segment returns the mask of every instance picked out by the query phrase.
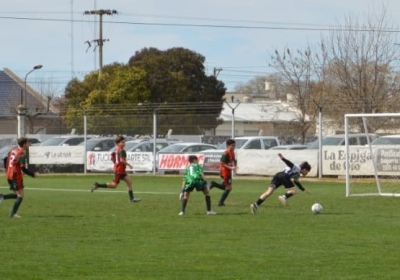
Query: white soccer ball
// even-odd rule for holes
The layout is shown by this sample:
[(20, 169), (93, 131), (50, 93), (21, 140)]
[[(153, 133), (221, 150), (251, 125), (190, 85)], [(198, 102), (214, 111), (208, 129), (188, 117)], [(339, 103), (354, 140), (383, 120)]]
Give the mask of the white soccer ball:
[(317, 214), (321, 213), (323, 209), (322, 205), (318, 203), (314, 203), (311, 208), (311, 209), (313, 213)]

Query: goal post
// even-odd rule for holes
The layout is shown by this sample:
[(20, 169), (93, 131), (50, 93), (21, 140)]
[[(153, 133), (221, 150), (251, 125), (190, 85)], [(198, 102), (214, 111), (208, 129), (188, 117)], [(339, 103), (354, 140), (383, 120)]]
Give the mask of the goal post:
[[(346, 166), (345, 170), (346, 174), (346, 196), (395, 196), (400, 197), (400, 113), (383, 113), (379, 114), (345, 114), (345, 158)], [(364, 135), (365, 143), (358, 144), (351, 142), (352, 136), (355, 133)], [(377, 136), (378, 140), (373, 141)]]

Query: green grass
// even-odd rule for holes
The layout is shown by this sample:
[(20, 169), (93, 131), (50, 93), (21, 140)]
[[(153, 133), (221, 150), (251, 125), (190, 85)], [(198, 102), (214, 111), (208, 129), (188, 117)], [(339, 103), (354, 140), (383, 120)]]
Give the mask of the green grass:
[[(344, 181), (303, 181), (304, 185), (312, 194), (300, 193), (289, 200), (289, 206), (283, 207), (276, 197), (283, 192), (281, 188), (260, 207), (257, 215), (250, 214), (249, 207), (267, 187), (270, 178), (250, 179), (239, 177), (235, 178), (233, 191), (226, 201), (227, 207), (212, 207), (219, 213), (215, 216), (207, 216), (202, 193), (193, 193), (188, 204), (185, 217), (178, 216), (180, 205), (178, 198), (181, 182), (181, 177), (165, 176), (133, 176), (135, 194), (143, 200), (137, 204), (130, 204), (123, 183), (116, 190), (88, 192), (93, 181), (110, 181), (111, 175), (80, 175), (76, 176), (45, 176), (34, 179), (25, 177), (25, 198), (19, 212), (23, 219), (11, 219), (7, 217), (14, 201), (6, 200), (0, 206), (0, 279), (297, 279), (398, 279), (400, 272), (400, 199), (391, 197), (359, 197), (345, 198)], [(310, 207), (315, 202), (320, 202), (325, 209), (321, 215), (312, 214)], [(221, 195), (221, 191), (212, 189), (212, 202), (214, 206)], [(7, 192), (5, 178), (1, 175), (0, 192)]]

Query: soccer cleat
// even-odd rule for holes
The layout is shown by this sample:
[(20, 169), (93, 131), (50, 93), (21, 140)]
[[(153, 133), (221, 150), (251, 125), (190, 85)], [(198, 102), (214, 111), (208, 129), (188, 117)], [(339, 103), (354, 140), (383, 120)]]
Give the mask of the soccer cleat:
[(258, 207), (255, 203), (253, 204), (251, 204), (250, 207), (252, 214), (256, 214)]
[(3, 202), (4, 198), (3, 194), (0, 194), (0, 204)]
[(288, 205), (287, 204), (286, 197), (283, 195), (279, 196), (278, 198), (281, 202), (283, 205), (284, 206)]
[(177, 215), (182, 216), (184, 215), (184, 212), (181, 212)]
[(141, 200), (141, 198), (134, 198), (129, 202), (134, 203), (142, 201)]
[(224, 207), (226, 205), (223, 203), (218, 203), (217, 206), (220, 207)]
[(99, 183), (95, 182), (92, 187), (91, 190), (92, 194), (97, 188), (98, 190), (98, 184)]
[(11, 218), (18, 218), (16, 219), (23, 218), (21, 216), (17, 214), (14, 214), (9, 217)]
[(216, 215), (217, 213), (213, 211), (207, 211), (207, 215)]

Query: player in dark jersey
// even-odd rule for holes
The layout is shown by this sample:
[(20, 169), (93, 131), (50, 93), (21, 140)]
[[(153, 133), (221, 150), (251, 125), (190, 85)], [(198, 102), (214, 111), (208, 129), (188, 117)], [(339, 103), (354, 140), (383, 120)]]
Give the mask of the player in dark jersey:
[(21, 216), (17, 214), (17, 212), (23, 200), (24, 196), (24, 190), (23, 177), (22, 173), (26, 174), (34, 178), (37, 177), (38, 173), (34, 173), (30, 171), (25, 167), (27, 167), (26, 154), (30, 144), (27, 138), (22, 137), (17, 140), (18, 146), (12, 149), (9, 153), (7, 157), (6, 164), (6, 172), (8, 184), (10, 189), (13, 193), (7, 194), (0, 194), (0, 203), (4, 200), (15, 199), (15, 201), (12, 209), (10, 215), (11, 218), (21, 218)]
[(266, 192), (263, 193), (256, 202), (250, 205), (251, 213), (255, 214), (258, 208), (265, 200), (267, 198), (272, 195), (277, 188), (282, 185), (286, 188), (286, 194), (279, 196), (279, 200), (281, 201), (283, 205), (286, 205), (286, 201), (291, 197), (296, 194), (296, 190), (295, 185), (300, 189), (307, 192), (299, 181), (300, 175), (306, 176), (312, 168), (309, 163), (305, 161), (299, 165), (295, 165), (290, 161), (284, 158), (282, 154), (279, 153), (278, 155), (281, 159), (287, 166), (283, 171), (279, 172), (273, 177), (270, 185)]
[(198, 164), (198, 157), (194, 155), (190, 155), (188, 159), (190, 164), (186, 169), (184, 173), (182, 185), (182, 189), (181, 193), (182, 201), (181, 211), (178, 215), (184, 215), (187, 203), (191, 193), (195, 188), (197, 192), (198, 191), (202, 191), (205, 197), (206, 206), (207, 210), (207, 215), (214, 215), (217, 213), (211, 210), (211, 198), (209, 193), (209, 189), (207, 185), (207, 181), (205, 179), (202, 166)]
[(226, 149), (223, 153), (220, 160), (220, 173), (222, 184), (219, 184), (215, 182), (211, 182), (210, 189), (217, 188), (223, 190), (221, 197), (217, 205), (220, 206), (225, 206), (225, 201), (229, 195), (232, 189), (232, 172), (236, 171), (238, 167), (237, 168), (237, 163), (234, 151), (236, 144), (235, 140), (229, 138), (226, 142)]
[(114, 180), (109, 183), (101, 183), (95, 182), (91, 189), (91, 193), (92, 192), (99, 188), (116, 188), (122, 179), (127, 185), (128, 193), (130, 202), (134, 203), (135, 202), (139, 202), (142, 200), (139, 198), (135, 198), (133, 193), (132, 182), (131, 178), (129, 176), (126, 171), (126, 166), (132, 168), (132, 166), (127, 162), (126, 157), (126, 151), (124, 150), (125, 144), (125, 138), (122, 136), (118, 136), (115, 141), (117, 145), (116, 149), (113, 153), (111, 158), (114, 164)]

